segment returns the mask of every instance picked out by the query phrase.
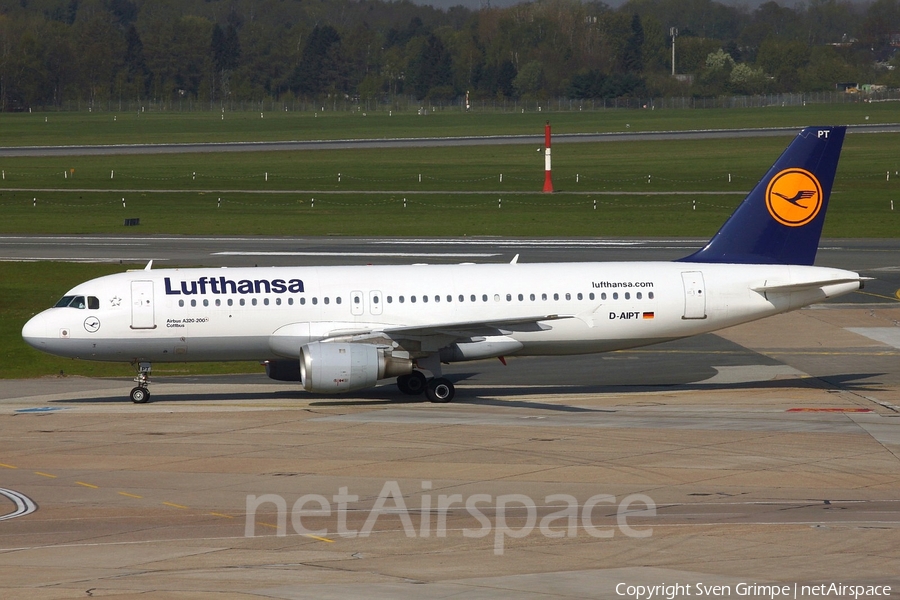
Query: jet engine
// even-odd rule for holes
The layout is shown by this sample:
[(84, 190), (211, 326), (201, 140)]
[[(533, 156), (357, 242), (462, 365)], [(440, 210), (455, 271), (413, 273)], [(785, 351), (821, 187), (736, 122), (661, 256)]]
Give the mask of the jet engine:
[(335, 393), (353, 391), (373, 387), (378, 380), (411, 373), (413, 369), (413, 364), (407, 353), (396, 352), (375, 345), (327, 342), (314, 342), (301, 347), (299, 364), (302, 385), (306, 391), (317, 393)]

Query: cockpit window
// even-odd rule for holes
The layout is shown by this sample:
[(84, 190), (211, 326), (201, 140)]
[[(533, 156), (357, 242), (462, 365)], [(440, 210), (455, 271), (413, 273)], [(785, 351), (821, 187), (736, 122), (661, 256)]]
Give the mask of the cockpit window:
[[(55, 307), (68, 307), (80, 309), (85, 309), (86, 307), (85, 296), (65, 296), (58, 301)], [(97, 306), (99, 309), (99, 301), (98, 302)]]
[(100, 308), (99, 298), (90, 296), (87, 298), (88, 302), (88, 308), (92, 310), (96, 310)]

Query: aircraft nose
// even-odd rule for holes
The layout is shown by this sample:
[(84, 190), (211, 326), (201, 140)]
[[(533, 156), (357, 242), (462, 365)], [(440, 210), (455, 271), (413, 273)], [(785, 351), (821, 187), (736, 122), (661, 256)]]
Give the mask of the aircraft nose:
[(45, 313), (39, 313), (30, 319), (23, 327), (22, 332), (22, 336), (25, 342), (36, 349), (43, 350), (46, 342), (48, 327), (47, 319)]

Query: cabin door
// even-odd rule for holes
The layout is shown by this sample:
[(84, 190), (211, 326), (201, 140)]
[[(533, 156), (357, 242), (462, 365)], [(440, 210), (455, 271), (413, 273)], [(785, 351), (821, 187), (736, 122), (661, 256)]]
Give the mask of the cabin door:
[(153, 298), (153, 281), (131, 281), (131, 287), (132, 329), (152, 329), (156, 328)]
[(682, 272), (682, 276), (684, 288), (684, 310), (683, 319), (706, 319), (706, 299), (705, 286), (702, 272), (698, 271)]

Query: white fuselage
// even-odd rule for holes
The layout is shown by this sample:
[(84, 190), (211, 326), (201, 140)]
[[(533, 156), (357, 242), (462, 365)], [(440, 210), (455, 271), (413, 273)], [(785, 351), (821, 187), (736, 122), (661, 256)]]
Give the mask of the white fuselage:
[[(76, 286), (65, 296), (86, 299), (82, 304), (44, 310), (25, 325), (23, 336), (30, 345), (52, 354), (94, 360), (139, 362), (208, 361), (297, 359), (302, 345), (316, 340), (349, 338), (399, 327), (427, 329), (427, 334), (410, 333), (403, 337), (413, 357), (441, 351), (443, 360), (467, 360), (497, 356), (593, 353), (645, 345), (706, 332), (784, 312), (859, 289), (858, 274), (824, 267), (663, 262), (593, 263), (236, 268), (169, 269), (132, 271), (98, 278)], [(467, 324), (489, 324), (499, 320), (509, 325), (472, 327), (472, 336), (460, 338), (459, 330)], [(777, 286), (794, 286), (791, 290), (756, 291)], [(442, 337), (442, 326), (454, 331)], [(521, 326), (510, 322), (521, 317)]]

